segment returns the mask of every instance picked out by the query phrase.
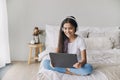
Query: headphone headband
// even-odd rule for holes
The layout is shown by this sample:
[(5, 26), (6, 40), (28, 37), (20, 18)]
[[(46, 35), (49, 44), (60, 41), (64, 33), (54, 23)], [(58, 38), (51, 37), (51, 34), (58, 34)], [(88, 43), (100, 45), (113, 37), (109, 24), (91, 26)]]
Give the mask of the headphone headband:
[(76, 19), (74, 17), (70, 16), (66, 17), (72, 19), (76, 21)]

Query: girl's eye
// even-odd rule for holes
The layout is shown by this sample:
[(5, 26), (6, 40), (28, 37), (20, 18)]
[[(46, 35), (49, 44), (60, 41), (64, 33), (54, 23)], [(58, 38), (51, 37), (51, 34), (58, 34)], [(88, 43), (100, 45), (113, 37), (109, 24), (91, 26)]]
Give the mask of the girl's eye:
[(67, 28), (64, 28), (64, 30), (67, 30)]
[(69, 30), (72, 30), (73, 28), (74, 27), (70, 27)]
[(66, 29), (70, 30), (74, 29), (72, 27), (68, 28), (64, 28), (63, 26), (63, 30), (68, 30)]

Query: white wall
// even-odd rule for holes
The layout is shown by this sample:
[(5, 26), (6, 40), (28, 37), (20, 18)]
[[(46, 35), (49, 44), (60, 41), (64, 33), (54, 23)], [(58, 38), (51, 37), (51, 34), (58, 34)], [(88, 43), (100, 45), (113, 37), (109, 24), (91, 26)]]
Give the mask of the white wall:
[(71, 15), (75, 16), (80, 26), (89, 26), (108, 27), (119, 26), (120, 24), (120, 0), (7, 0), (8, 14), (9, 23), (10, 43), (11, 56), (12, 60), (27, 60), (28, 58), (29, 49), (27, 45), (27, 44), (32, 38), (32, 33), (34, 26), (38, 26), (44, 28), (44, 25), (47, 24), (60, 25), (61, 21), (67, 16)]

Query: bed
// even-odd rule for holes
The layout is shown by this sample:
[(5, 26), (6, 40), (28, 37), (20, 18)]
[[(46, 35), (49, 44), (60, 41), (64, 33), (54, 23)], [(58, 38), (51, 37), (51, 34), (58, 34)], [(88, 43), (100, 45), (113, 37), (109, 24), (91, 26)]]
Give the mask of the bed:
[(65, 74), (54, 71), (43, 69), (45, 68), (41, 65), (43, 60), (45, 59), (49, 59), (49, 52), (55, 51), (54, 50), (54, 49), (57, 45), (59, 26), (47, 25), (46, 26), (45, 32), (46, 30), (45, 39), (45, 46), (46, 46), (45, 50), (41, 53), (40, 52), (39, 57), (40, 65), (37, 77), (37, 80), (120, 80), (120, 61), (119, 63), (120, 57), (120, 31), (118, 27), (108, 27), (104, 28), (94, 27), (84, 27), (80, 26), (77, 31), (76, 34), (83, 37), (85, 39), (87, 46), (87, 55), (88, 63), (92, 64), (94, 70), (93, 70), (92, 74), (91, 74), (87, 76), (81, 76)]

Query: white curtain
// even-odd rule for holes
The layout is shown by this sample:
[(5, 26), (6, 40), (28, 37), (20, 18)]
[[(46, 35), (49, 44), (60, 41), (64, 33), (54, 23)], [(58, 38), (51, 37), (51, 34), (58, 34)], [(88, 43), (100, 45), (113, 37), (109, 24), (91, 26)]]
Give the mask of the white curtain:
[(0, 0), (0, 68), (5, 66), (6, 64), (11, 62), (10, 59), (10, 55), (9, 42), (8, 29), (8, 22), (7, 13), (6, 0)]

